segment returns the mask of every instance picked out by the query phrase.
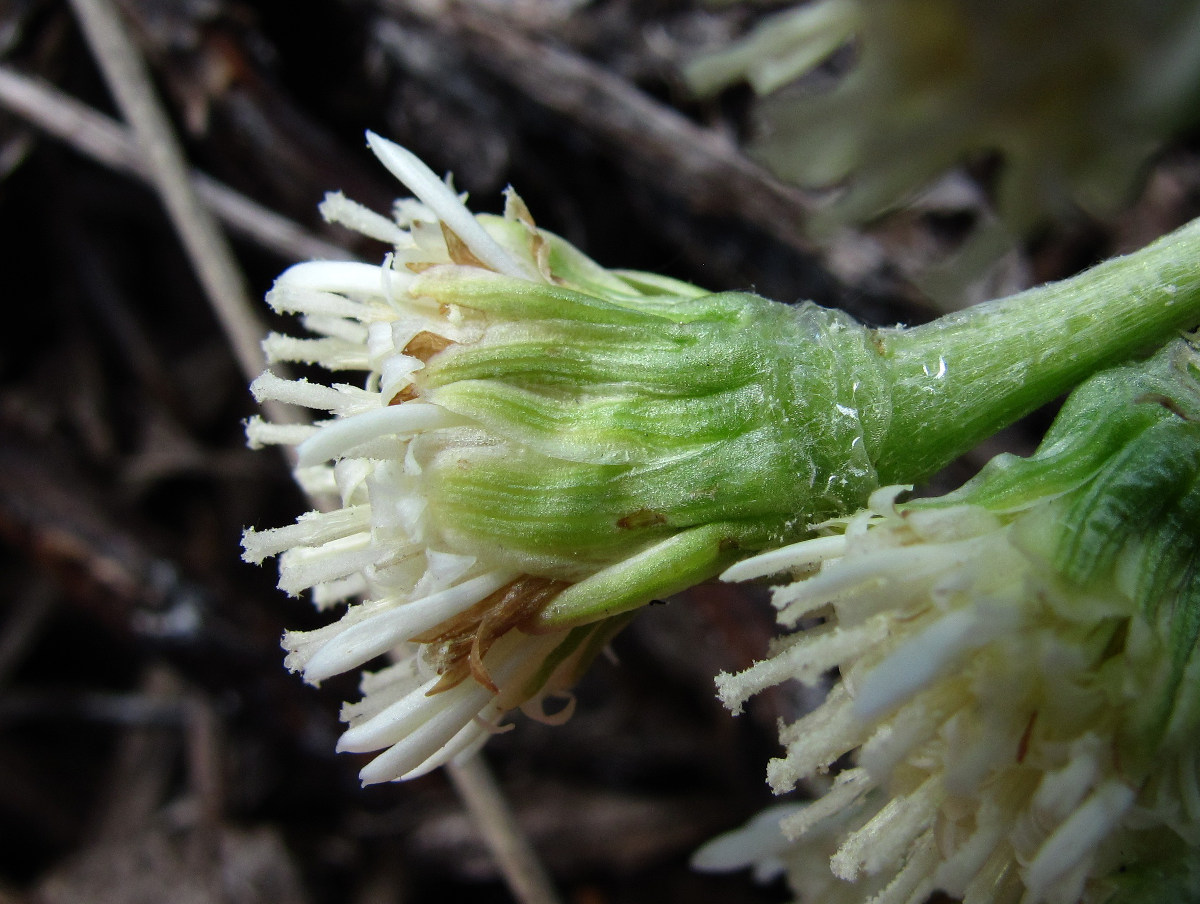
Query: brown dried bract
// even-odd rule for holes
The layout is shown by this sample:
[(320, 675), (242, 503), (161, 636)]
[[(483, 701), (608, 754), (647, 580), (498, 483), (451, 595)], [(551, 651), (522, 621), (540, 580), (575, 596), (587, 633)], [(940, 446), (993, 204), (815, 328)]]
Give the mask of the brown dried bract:
[(444, 223), (440, 223), (441, 230), (444, 238), (449, 256), (452, 262), (459, 265), (472, 266), (487, 269), (492, 269), (476, 257), (465, 242), (451, 229)]
[(551, 270), (549, 257), (550, 253), (550, 245), (539, 231), (533, 231), (530, 240), (531, 253), (540, 272), (552, 281), (558, 284), (565, 284), (563, 280), (553, 274)]
[(440, 646), (437, 667), (441, 679), (428, 693), (432, 695), (451, 689), (469, 677), (495, 693), (500, 693), (482, 661), (494, 642), (511, 630), (519, 629), (542, 611), (570, 583), (541, 577), (525, 575), (507, 584), (472, 607), (423, 634), (410, 638), (414, 642)]
[(410, 385), (397, 392), (388, 403), (389, 406), (399, 405), (412, 400), (418, 397), (415, 387)]
[(549, 260), (550, 245), (537, 227), (533, 217), (524, 201), (515, 192), (511, 191), (506, 194), (505, 215), (524, 226), (529, 236), (530, 253), (540, 273), (552, 282), (562, 285), (563, 281), (552, 273)]
[(622, 529), (629, 530), (643, 528), (667, 523), (666, 515), (660, 512), (644, 508), (617, 520), (617, 526)]
[(532, 232), (537, 229), (534, 219), (528, 207), (520, 196), (511, 190), (505, 195), (505, 215), (518, 221)]
[(432, 356), (455, 344), (453, 340), (429, 331), (421, 331), (414, 336), (403, 349), (403, 353), (427, 363)]
[(1016, 759), (1018, 764), (1023, 763), (1028, 751), (1037, 717), (1038, 713), (1036, 709), (1030, 716), (1026, 726), (1019, 741)]

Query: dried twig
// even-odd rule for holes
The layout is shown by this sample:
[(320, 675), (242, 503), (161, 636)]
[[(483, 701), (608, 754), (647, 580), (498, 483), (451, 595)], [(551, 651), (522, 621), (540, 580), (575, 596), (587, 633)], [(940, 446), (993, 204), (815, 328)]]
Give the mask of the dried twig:
[(484, 761), (477, 756), (465, 762), (447, 766), (447, 772), (459, 796), (472, 816), (503, 873), (511, 891), (521, 904), (557, 904), (559, 899), (531, 844), (522, 830)]
[(6, 620), (0, 628), (0, 687), (7, 683), (8, 679), (32, 644), (36, 640), (49, 616), (53, 613), (56, 601), (57, 591), (48, 581), (39, 580), (15, 601)]
[(170, 122), (157, 99), (141, 55), (131, 41), (115, 9), (105, 0), (70, 0), (111, 92), (129, 125), (154, 184), (228, 338), (235, 357), (249, 379), (264, 371), (266, 363), (260, 344), (266, 330), (254, 314), (245, 283), (226, 240), (212, 216), (193, 191), (186, 163)]
[(474, 62), (540, 104), (557, 112), (601, 141), (621, 163), (700, 213), (735, 216), (805, 254), (816, 255), (817, 249), (803, 234), (803, 225), (813, 204), (804, 192), (781, 183), (746, 157), (728, 134), (698, 125), (671, 107), (661, 103), (616, 74), (578, 54), (532, 37), (500, 16), (479, 14), (464, 3), (423, 0), (378, 0), (385, 9), (419, 17), (469, 50)]
[[(26, 440), (23, 431), (0, 425), (0, 541), (10, 542), (24, 550), (28, 557), (69, 587), (73, 597), (88, 600), (103, 598), (102, 616), (120, 633), (128, 633), (139, 616), (143, 622), (153, 612), (167, 621), (172, 615), (179, 624), (196, 624), (212, 597), (207, 588), (186, 578), (172, 560), (151, 553), (134, 532), (123, 525), (109, 495), (101, 495), (78, 473), (71, 460), (46, 443)], [(153, 624), (141, 626), (153, 634)]]
[[(135, 141), (124, 127), (41, 79), (20, 73), (0, 64), (0, 105), (85, 155), (113, 169), (151, 180), (150, 170)], [(289, 260), (324, 259), (347, 259), (352, 256), (346, 249), (316, 237), (293, 222), (262, 206), (204, 173), (192, 171), (190, 178), (197, 196), (232, 230)]]

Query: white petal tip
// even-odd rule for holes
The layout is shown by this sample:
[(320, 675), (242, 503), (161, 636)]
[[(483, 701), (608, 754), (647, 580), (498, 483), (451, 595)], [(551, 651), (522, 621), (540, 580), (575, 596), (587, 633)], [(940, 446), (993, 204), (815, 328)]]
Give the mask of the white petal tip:
[(371, 785), (400, 781), (403, 777), (393, 774), (390, 770), (386, 770), (376, 767), (377, 760), (373, 760), (361, 769), (358, 776), (361, 786), (365, 788)]
[(383, 165), (423, 203), (430, 208), (442, 223), (458, 235), (480, 262), (497, 272), (520, 279), (540, 281), (540, 277), (532, 267), (514, 257), (485, 230), (446, 183), (439, 179), (432, 170), (410, 151), (368, 130), (366, 134), (368, 146)]

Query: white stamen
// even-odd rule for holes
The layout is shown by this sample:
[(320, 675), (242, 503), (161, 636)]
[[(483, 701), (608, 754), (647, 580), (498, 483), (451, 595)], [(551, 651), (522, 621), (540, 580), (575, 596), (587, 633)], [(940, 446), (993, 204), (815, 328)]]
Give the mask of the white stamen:
[(917, 839), (908, 853), (903, 866), (892, 881), (880, 892), (869, 900), (866, 904), (923, 904), (935, 889), (930, 877), (939, 855), (932, 831), (927, 831)]
[(426, 570), (414, 588), (414, 594), (430, 594), (444, 590), (466, 575), (478, 560), (477, 555), (453, 553), (431, 549), (426, 549)]
[(304, 670), (305, 681), (316, 683), (360, 665), (386, 652), (410, 637), (421, 634), (480, 601), (512, 580), (514, 575), (507, 572), (492, 572), (423, 598), (401, 604), (373, 615), (347, 628), (326, 644), (310, 659)]
[(854, 881), (861, 871), (874, 876), (888, 866), (898, 865), (905, 853), (916, 839), (925, 832), (933, 821), (943, 793), (937, 776), (932, 776), (910, 794), (902, 797), (894, 797), (865, 825), (846, 838), (830, 862), (833, 873), (846, 881)]
[(840, 814), (876, 785), (864, 769), (856, 768), (846, 770), (839, 774), (832, 787), (818, 799), (805, 805), (780, 823), (784, 836), (793, 842), (812, 830), (812, 828), (826, 818)]
[(859, 765), (880, 780), (887, 776), (911, 751), (934, 735), (956, 709), (962, 706), (963, 700), (960, 690), (954, 687), (937, 687), (919, 695), (894, 712), (863, 745), (858, 756)]
[[(339, 739), (336, 748), (338, 752), (367, 752), (381, 749), (395, 744), (427, 718), (431, 698), (429, 693), (439, 682), (440, 676), (434, 675), (418, 686), (413, 688), (399, 699), (366, 718), (356, 718)], [(470, 692), (470, 685), (463, 683), (440, 694), (437, 702), (445, 706), (452, 705)]]
[[(774, 859), (788, 848), (786, 839), (780, 827), (806, 806), (799, 804), (781, 804), (766, 808), (743, 827), (724, 834), (709, 842), (693, 855), (690, 866), (697, 871), (722, 873), (740, 869), (767, 858)], [(768, 879), (784, 871), (780, 862), (777, 870), (768, 871)]]
[(362, 696), (357, 702), (343, 704), (341, 715), (343, 721), (353, 725), (372, 717), (420, 686), (431, 677), (427, 664), (423, 662), (418, 645), (405, 645), (392, 652), (392, 658), (396, 661), (376, 671), (363, 671), (358, 686)]
[[(318, 499), (327, 496), (332, 497), (338, 495), (339, 491), (335, 476), (334, 468), (324, 465), (298, 468), (293, 469), (293, 476), (301, 490), (310, 498)], [(299, 445), (299, 441), (293, 444)]]
[(265, 300), (274, 311), (281, 314), (294, 313), (303, 315), (305, 319), (314, 318), (334, 318), (353, 322), (364, 323), (378, 318), (370, 304), (352, 300), (342, 295), (331, 292), (322, 292), (293, 287), (280, 287), (278, 284), (267, 293)]
[(380, 391), (383, 396), (390, 398), (413, 382), (413, 374), (425, 367), (424, 362), (417, 358), (405, 355), (394, 354), (384, 359), (380, 371)]
[(271, 332), (261, 345), (269, 363), (284, 362), (296, 362), (318, 365), (330, 371), (343, 370), (368, 370), (369, 366), (366, 351), (360, 344), (349, 343), (341, 339), (331, 337), (316, 339), (298, 338)]
[[(467, 681), (443, 694), (423, 698), (425, 713), (432, 712), (424, 723), (410, 732), (361, 771), (360, 778), (365, 785), (418, 775), (429, 759), (438, 757), (440, 749), (453, 741), (467, 725), (476, 725), (498, 715), (491, 692), (472, 681)], [(512, 680), (514, 673), (524, 664), (521, 656), (497, 657), (495, 648), (486, 661), (493, 678), (500, 685)], [(460, 699), (449, 702), (441, 698), (457, 693), (463, 694)]]
[[(457, 764), (464, 763), (479, 753), (494, 733), (498, 733), (482, 727), (477, 733), (474, 739), (470, 744), (454, 753), (450, 760)], [(405, 774), (401, 779), (406, 780), (417, 777), (425, 772), (422, 768)], [(478, 726), (480, 720), (473, 720), (473, 725)], [(440, 761), (437, 765), (443, 765)]]
[(395, 245), (405, 240), (407, 234), (394, 221), (369, 209), (363, 205), (346, 198), (342, 191), (327, 192), (324, 199), (317, 207), (326, 222), (339, 224), (369, 237)]
[(370, 534), (364, 532), (328, 542), (318, 547), (294, 547), (283, 552), (279, 559), (279, 588), (290, 595), (295, 596), (314, 585), (340, 579), (371, 566), (382, 554), (371, 542)]
[(346, 451), (378, 437), (389, 436), (411, 436), (419, 433), (464, 424), (465, 419), (433, 404), (413, 401), (405, 404), (379, 408), (324, 425), (321, 430), (298, 447), (298, 459), (301, 466), (314, 465), (339, 457)]
[(366, 349), (368, 357), (376, 366), (381, 362), (385, 362), (388, 357), (397, 354), (397, 350), (392, 338), (392, 324), (384, 321), (377, 321), (369, 324), (367, 334)]
[(901, 701), (925, 687), (957, 660), (963, 652), (981, 641), (978, 636), (978, 619), (974, 610), (958, 610), (945, 615), (893, 652), (866, 675), (854, 700), (854, 715), (863, 720), (870, 720), (889, 710)]
[(344, 415), (366, 407), (377, 408), (379, 404), (378, 394), (342, 384), (332, 387), (311, 383), (305, 379), (295, 380), (285, 380), (267, 370), (251, 383), (250, 390), (257, 401), (273, 400), (318, 410), (324, 410)]
[(842, 534), (807, 540), (758, 555), (732, 565), (719, 576), (722, 581), (733, 582), (750, 580), (780, 573), (792, 569), (815, 565), (829, 558), (845, 554), (846, 540)]
[(723, 673), (716, 678), (719, 699), (735, 714), (740, 712), (745, 701), (766, 688), (790, 680), (797, 680), (808, 686), (814, 686), (826, 671), (855, 656), (884, 640), (888, 636), (889, 620), (883, 616), (879, 616), (853, 628), (845, 629), (835, 626), (819, 631), (810, 631), (800, 640), (772, 656), (758, 662), (737, 675)]
[(1049, 887), (1073, 868), (1098, 845), (1134, 802), (1137, 792), (1113, 778), (1101, 786), (1048, 838), (1026, 870), (1025, 881), (1032, 899), (1038, 901)]
[(521, 279), (540, 281), (535, 271), (512, 256), (487, 232), (447, 185), (441, 180), (418, 158), (407, 150), (369, 131), (366, 134), (368, 145), (385, 167), (433, 211), (436, 216), (464, 242), (478, 260), (498, 272)]
[(773, 605), (787, 611), (779, 617), (783, 624), (794, 624), (792, 604), (811, 605), (839, 599), (857, 588), (874, 581), (895, 581), (898, 575), (903, 575), (905, 587), (913, 586), (921, 577), (949, 570), (970, 560), (988, 538), (973, 538), (959, 542), (873, 550), (871, 554), (841, 559), (827, 565), (814, 577), (778, 589), (772, 598)]
[(780, 794), (792, 789), (802, 778), (824, 771), (840, 757), (864, 742), (863, 726), (853, 715), (848, 695), (841, 684), (832, 690), (824, 705), (780, 730), (780, 741), (788, 747), (785, 757), (770, 760), (767, 772), (768, 782), (775, 793)]
[(366, 506), (352, 506), (328, 512), (309, 512), (300, 516), (295, 523), (278, 528), (259, 531), (249, 527), (243, 534), (243, 561), (259, 564), (264, 558), (276, 555), (294, 546), (315, 546), (369, 528), (370, 509)]
[(321, 612), (351, 598), (366, 595), (368, 588), (365, 576), (359, 572), (341, 579), (314, 584), (311, 589), (313, 605)]
[(488, 690), (472, 681), (459, 686), (466, 690), (461, 699), (450, 705), (438, 700), (441, 695), (425, 699), (428, 710), (432, 710), (428, 720), (368, 764), (359, 773), (360, 780), (365, 785), (394, 780), (416, 770), (462, 730), (486, 704), (491, 696)]
[(1024, 888), (1017, 873), (1017, 865), (1013, 859), (1011, 850), (1007, 850), (1003, 847), (998, 847), (968, 884), (963, 895), (963, 904), (993, 904), (996, 900), (1009, 901), (1021, 901)]
[(357, 318), (349, 319), (345, 317), (315, 314), (301, 316), (301, 322), (305, 329), (312, 333), (325, 335), (337, 338), (356, 345), (366, 345), (368, 336), (368, 325)]
[(1050, 817), (1056, 822), (1064, 819), (1079, 806), (1084, 797), (1092, 788), (1100, 774), (1102, 757), (1107, 757), (1104, 742), (1094, 734), (1088, 734), (1071, 745), (1069, 762), (1060, 769), (1044, 775), (1032, 799), (1032, 808), (1036, 814)]
[(382, 297), (384, 293), (383, 270), (379, 266), (362, 262), (344, 261), (310, 261), (293, 265), (277, 278), (272, 291), (302, 290), (351, 296)]
[(479, 719), (473, 719), (439, 750), (418, 767), (400, 776), (398, 780), (408, 781), (427, 774), (451, 761), (461, 762), (478, 752), (491, 736), (491, 732), (481, 725)]
[(981, 826), (947, 859), (940, 865), (934, 877), (934, 884), (951, 896), (961, 898), (972, 880), (978, 875), (1003, 839), (1004, 833), (998, 814), (992, 813), (990, 819), (980, 819)]
[(316, 433), (318, 428), (308, 424), (278, 424), (265, 421), (261, 416), (254, 415), (246, 422), (245, 429), (248, 448), (258, 449), (268, 445), (298, 445)]

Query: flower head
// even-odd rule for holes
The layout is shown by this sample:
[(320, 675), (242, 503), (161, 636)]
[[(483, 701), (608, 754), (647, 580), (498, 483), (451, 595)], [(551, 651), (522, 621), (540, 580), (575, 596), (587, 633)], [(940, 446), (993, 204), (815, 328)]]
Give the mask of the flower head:
[[(764, 127), (755, 149), (780, 176), (809, 187), (846, 189), (828, 214), (838, 222), (866, 221), (910, 199), (951, 168), (983, 155), (998, 155), (1001, 163), (994, 201), (1009, 230), (1019, 235), (1076, 205), (1103, 215), (1125, 201), (1144, 163), (1172, 133), (1195, 122), (1195, 96), (1200, 84), (1200, 6), (1192, 0), (1138, 3), (1127, 0), (1076, 0), (1055, 4), (1052, 17), (1038, 0), (817, 0), (771, 16), (739, 43), (693, 62), (687, 74), (697, 91), (712, 91), (744, 78), (766, 99), (760, 105)], [(789, 83), (813, 69), (851, 41), (856, 58), (831, 90), (784, 90)]]
[(751, 694), (788, 678), (816, 685), (835, 667), (841, 675), (821, 707), (780, 731), (787, 753), (770, 764), (768, 779), (778, 793), (829, 770), (849, 753), (854, 757), (816, 800), (775, 821), (796, 845), (772, 856), (797, 863), (822, 853), (828, 889), (810, 901), (920, 902), (936, 889), (968, 902), (1086, 902), (1152, 900), (1155, 893), (1200, 892), (1200, 649), (1200, 356), (1180, 341), (1144, 365), (1103, 373), (1074, 392), (1038, 451), (1027, 460), (1003, 455), (952, 496), (897, 506), (898, 486), (877, 491), (864, 513), (829, 524), (824, 536), (738, 564), (725, 576), (740, 579), (791, 569), (805, 577), (774, 591), (781, 623), (805, 626), (747, 672), (718, 679), (721, 697), (736, 711)]
[[(251, 386), (255, 395), (330, 413), (308, 427), (250, 421), (250, 441), (296, 445), (299, 480), (312, 494), (338, 497), (340, 508), (304, 515), (292, 526), (244, 534), (246, 559), (280, 555), (280, 587), (293, 595), (310, 590), (320, 608), (358, 599), (329, 627), (286, 635), (287, 665), (314, 684), (389, 654), (398, 663), (363, 680), (364, 701), (346, 708), (342, 750), (384, 752), (362, 772), (366, 782), (411, 777), (478, 746), (514, 707), (542, 716), (542, 698), (564, 691), (624, 622), (623, 613), (716, 574), (742, 550), (786, 539), (807, 525), (806, 512), (828, 517), (876, 486), (858, 407), (870, 412), (872, 383), (851, 379), (837, 364), (839, 342), (866, 354), (866, 331), (814, 306), (793, 309), (746, 294), (715, 295), (655, 274), (607, 271), (537, 225), (511, 189), (504, 216), (474, 216), (448, 187), (407, 151), (371, 135), (371, 148), (420, 200), (398, 202), (390, 219), (333, 194), (324, 202), (324, 215), (394, 246), (383, 264), (312, 262), (295, 266), (279, 277), (267, 300), (280, 313), (298, 314), (309, 336), (271, 335), (264, 344), (270, 359), (366, 375), (328, 385), (264, 374)], [(801, 381), (818, 383), (838, 408), (815, 423)]]

